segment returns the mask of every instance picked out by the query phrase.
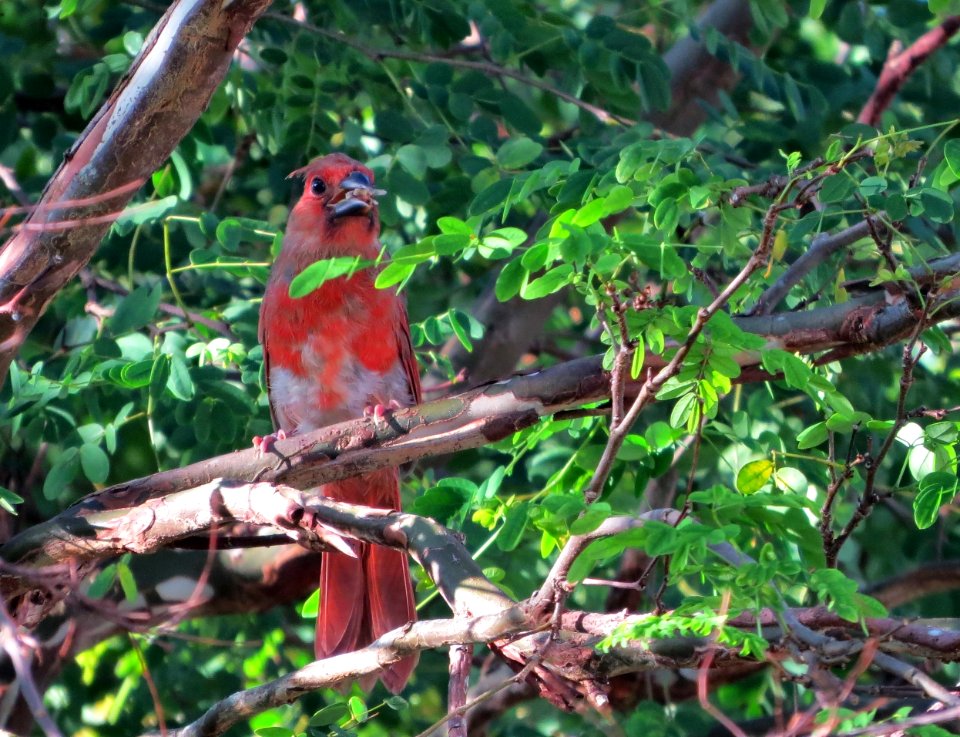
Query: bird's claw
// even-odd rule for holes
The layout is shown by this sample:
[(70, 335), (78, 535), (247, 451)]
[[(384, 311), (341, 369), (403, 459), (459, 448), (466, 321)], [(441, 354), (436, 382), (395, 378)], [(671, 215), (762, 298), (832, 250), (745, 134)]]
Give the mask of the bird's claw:
[(257, 450), (258, 455), (262, 456), (270, 452), (275, 442), (284, 440), (288, 437), (282, 429), (274, 433), (263, 436), (254, 436), (252, 440), (253, 447)]
[(366, 418), (372, 418), (375, 426), (382, 427), (385, 423), (385, 416), (387, 411), (392, 411), (404, 407), (397, 400), (391, 399), (385, 405), (379, 402), (365, 407), (362, 415)]

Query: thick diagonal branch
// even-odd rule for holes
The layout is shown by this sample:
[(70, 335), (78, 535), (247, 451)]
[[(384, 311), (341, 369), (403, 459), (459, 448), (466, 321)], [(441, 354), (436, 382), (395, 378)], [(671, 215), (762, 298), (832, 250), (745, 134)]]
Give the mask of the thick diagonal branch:
[[(537, 372), (482, 386), (464, 393), (392, 413), (383, 427), (366, 420), (354, 420), (275, 443), (274, 453), (264, 457), (251, 448), (114, 486), (89, 496), (56, 517), (22, 532), (0, 548), (0, 558), (40, 565), (64, 559), (64, 550), (73, 549), (70, 555), (82, 557), (98, 533), (88, 520), (93, 515), (119, 515), (152, 499), (164, 497), (223, 478), (267, 482), (308, 489), (335, 480), (419, 459), (487, 445), (538, 422), (541, 418), (609, 397), (610, 379), (598, 355), (564, 363)], [(914, 332), (920, 318), (904, 296), (892, 301), (885, 291), (879, 288), (840, 304), (804, 312), (737, 318), (740, 328), (766, 337), (768, 347), (806, 353), (835, 349), (857, 354), (877, 350)], [(940, 322), (960, 315), (960, 284), (932, 295), (928, 322)], [(928, 265), (914, 275), (920, 284), (942, 284), (944, 276), (957, 272), (960, 254)], [(745, 352), (735, 358), (745, 369), (737, 381), (764, 380), (772, 378), (758, 367), (761, 353)], [(666, 364), (660, 356), (648, 356), (649, 367), (657, 371)], [(639, 390), (637, 382), (627, 386), (627, 393)]]
[(11, 361), (44, 310), (60, 289), (88, 263), (111, 224), (144, 180), (160, 167), (198, 119), (229, 68), (236, 48), (270, 0), (181, 0), (172, 5), (156, 25), (126, 75), (89, 124), (48, 184), (35, 210), (0, 251), (0, 384), (4, 381)]

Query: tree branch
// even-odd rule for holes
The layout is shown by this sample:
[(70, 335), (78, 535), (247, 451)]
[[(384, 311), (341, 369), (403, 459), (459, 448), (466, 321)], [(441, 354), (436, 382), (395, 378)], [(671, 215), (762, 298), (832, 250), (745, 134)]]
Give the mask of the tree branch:
[[(181, 0), (171, 6), (155, 26), (129, 71), (89, 124), (48, 184), (36, 209), (0, 252), (0, 384), (5, 379), (10, 362), (53, 297), (90, 260), (101, 240), (138, 185), (157, 169), (196, 122), (230, 65), (235, 48), (269, 4), (269, 0), (236, 0), (227, 4), (217, 0)], [(87, 206), (64, 206), (64, 200), (89, 199)]]
[[(690, 36), (686, 36), (675, 43), (662, 57), (671, 73), (671, 105), (669, 111), (651, 117), (659, 127), (676, 135), (690, 135), (706, 117), (706, 106), (702, 103), (716, 104), (719, 91), (731, 89), (740, 77), (730, 65), (709, 52), (704, 44)], [(714, 0), (697, 20), (697, 27), (700, 34), (711, 28), (742, 43), (747, 43), (752, 25), (750, 3), (745, 0)]]
[(359, 39), (318, 27), (306, 21), (300, 21), (285, 15), (271, 12), (266, 17), (286, 23), (354, 49), (375, 63), (390, 58), (405, 61), (443, 64), (451, 67), (479, 71), (485, 75), (512, 79), (526, 85), (548, 93), (591, 114), (603, 123), (616, 123), (626, 126), (634, 125), (637, 121), (608, 111), (601, 107), (585, 101), (578, 96), (565, 91), (543, 80), (533, 77), (511, 68), (487, 61), (481, 61), (431, 53), (371, 47)]
[[(477, 300), (471, 313), (487, 328), (484, 337), (471, 354), (464, 351), (456, 338), (451, 338), (443, 349), (456, 366), (467, 366), (470, 386), (492, 380), (514, 370), (520, 357), (531, 348), (543, 332), (543, 326), (553, 311), (566, 297), (566, 289), (537, 300), (526, 300), (516, 296), (506, 302), (497, 301), (492, 284)], [(653, 116), (654, 123), (669, 134), (685, 135), (694, 129), (705, 116), (705, 107), (699, 103), (701, 95), (709, 100), (714, 99), (718, 90), (731, 88), (736, 78), (729, 65), (710, 55), (702, 44), (689, 37), (678, 40), (662, 57), (670, 73), (672, 102), (669, 110), (662, 115)], [(748, 1), (742, 0), (715, 0), (697, 21), (701, 30), (712, 27), (726, 35), (734, 35), (744, 41), (752, 23)], [(528, 233), (535, 233), (544, 223), (537, 217), (526, 229)]]
[[(523, 618), (512, 616), (511, 611), (470, 619), (420, 621), (387, 633), (366, 648), (318, 661), (266, 684), (233, 694), (212, 706), (201, 718), (179, 729), (169, 731), (166, 737), (214, 737), (223, 733), (232, 726), (266, 710), (294, 702), (310, 691), (339, 685), (379, 671), (403, 658), (424, 650), (460, 644), (487, 642), (523, 629)], [(150, 733), (147, 737), (162, 737), (157, 733)]]
[(750, 314), (755, 315), (766, 315), (771, 313), (787, 295), (792, 287), (799, 283), (803, 278), (836, 252), (870, 235), (870, 222), (866, 219), (837, 233), (824, 233), (814, 238), (808, 249), (803, 252), (757, 300)]
[[(181, 517), (196, 511), (195, 501), (170, 499), (172, 493), (190, 490), (221, 478), (264, 481), (299, 488), (312, 488), (331, 481), (419, 459), (487, 445), (539, 421), (541, 417), (609, 397), (610, 377), (602, 368), (601, 356), (576, 360), (474, 389), (464, 393), (393, 412), (381, 427), (368, 420), (354, 420), (277, 442), (266, 457), (251, 448), (117, 485), (88, 496), (59, 515), (22, 532), (0, 548), (0, 558), (37, 565), (73, 558), (80, 563), (141, 544), (142, 526), (153, 527), (155, 514), (170, 521), (171, 527), (160, 527), (164, 544), (182, 535), (182, 521), (145, 506), (138, 520), (118, 521), (126, 511), (149, 502), (183, 504)], [(740, 328), (766, 337), (768, 347), (808, 353), (843, 347), (859, 352), (875, 351), (917, 330), (918, 314), (904, 297), (891, 301), (884, 289), (876, 289), (837, 305), (797, 313), (735, 318)], [(930, 323), (960, 316), (960, 285), (930, 297)], [(923, 266), (924, 284), (937, 284), (943, 274), (955, 274), (960, 262), (960, 254)], [(758, 368), (761, 352), (738, 355), (736, 359), (743, 367), (754, 367), (738, 380), (770, 380), (770, 376)], [(655, 371), (665, 366), (662, 357), (650, 356), (646, 366)], [(641, 390), (641, 382), (628, 384), (628, 393)]]
[(922, 35), (906, 49), (901, 51), (899, 42), (895, 42), (891, 47), (874, 91), (858, 116), (857, 121), (872, 126), (878, 126), (882, 114), (890, 104), (892, 100), (916, 69), (932, 54), (947, 43), (960, 28), (960, 15), (954, 15), (945, 19), (936, 27)]

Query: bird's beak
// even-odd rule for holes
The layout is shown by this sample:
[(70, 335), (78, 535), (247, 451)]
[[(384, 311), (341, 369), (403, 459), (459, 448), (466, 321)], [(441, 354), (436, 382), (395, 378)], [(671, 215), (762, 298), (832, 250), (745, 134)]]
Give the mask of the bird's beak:
[(387, 193), (383, 190), (374, 188), (369, 178), (360, 171), (352, 172), (340, 182), (340, 188), (344, 195), (342, 199), (333, 206), (333, 217), (338, 218), (344, 216), (368, 212), (378, 204), (375, 197)]

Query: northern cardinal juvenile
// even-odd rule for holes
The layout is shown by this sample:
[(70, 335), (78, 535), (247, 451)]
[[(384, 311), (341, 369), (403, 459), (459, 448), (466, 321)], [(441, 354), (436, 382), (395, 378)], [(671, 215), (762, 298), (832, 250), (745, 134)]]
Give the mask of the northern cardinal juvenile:
[[(303, 298), (290, 298), (288, 291), (291, 280), (307, 266), (320, 259), (347, 255), (373, 259), (378, 256), (380, 227), (373, 172), (347, 155), (336, 153), (320, 158), (291, 174), (304, 177), (304, 192), (290, 214), (281, 252), (274, 263), (260, 312), (259, 338), (263, 348), (271, 412), (276, 428), (288, 435), (359, 417), (373, 409), (378, 416), (384, 407), (420, 403), (421, 392), (404, 303), (393, 291), (374, 288), (375, 269), (365, 269), (327, 282)], [(320, 583), (321, 595), (315, 649), (318, 658), (356, 650), (388, 631), (415, 620), (415, 603), (405, 553), (369, 544), (356, 544), (357, 558), (335, 552), (322, 554)], [(324, 485), (320, 492), (330, 499), (390, 509), (400, 509), (398, 469), (386, 469)], [(417, 662), (415, 656), (392, 665), (379, 676), (392, 692), (401, 691)], [(368, 689), (376, 679), (360, 683)]]

